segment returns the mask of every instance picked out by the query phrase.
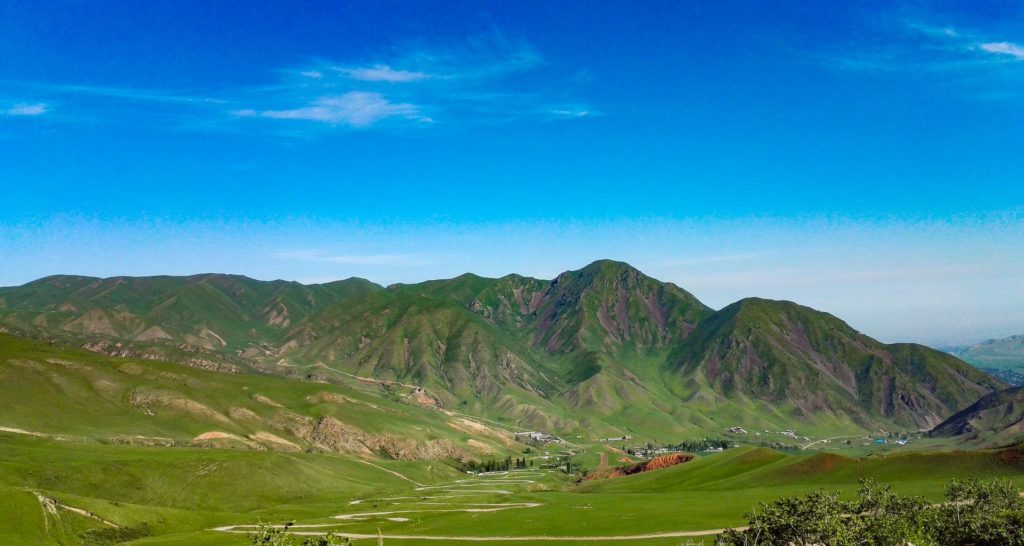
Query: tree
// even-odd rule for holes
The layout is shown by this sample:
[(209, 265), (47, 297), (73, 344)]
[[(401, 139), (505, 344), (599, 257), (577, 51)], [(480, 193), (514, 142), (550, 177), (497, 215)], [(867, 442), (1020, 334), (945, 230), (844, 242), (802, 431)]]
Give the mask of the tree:
[(719, 538), (719, 545), (744, 546), (756, 544), (767, 546), (784, 546), (792, 543), (801, 545), (824, 544), (831, 546), (852, 546), (857, 543), (851, 530), (843, 523), (844, 515), (851, 511), (852, 504), (841, 500), (837, 492), (817, 491), (804, 497), (786, 498), (770, 503), (761, 503), (758, 509), (746, 515), (750, 525), (746, 531), (729, 530)]
[(947, 489), (946, 496), (947, 502), (937, 507), (929, 524), (934, 535), (942, 539), (937, 543), (943, 546), (967, 544), (974, 546), (1024, 546), (1024, 502), (1013, 483), (1007, 480), (995, 480), (987, 482), (976, 480), (958, 481), (954, 480)]

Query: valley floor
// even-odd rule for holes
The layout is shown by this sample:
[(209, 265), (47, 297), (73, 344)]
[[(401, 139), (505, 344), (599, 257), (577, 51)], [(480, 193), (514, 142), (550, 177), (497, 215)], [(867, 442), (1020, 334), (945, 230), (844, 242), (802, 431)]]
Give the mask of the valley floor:
[(863, 476), (893, 484), (898, 491), (941, 502), (943, 488), (951, 478), (1008, 477), (1024, 487), (1024, 451), (918, 453), (856, 459), (825, 453), (789, 455), (764, 449), (741, 448), (703, 457), (682, 465), (627, 477), (576, 484), (558, 470), (526, 470), (471, 476), (438, 462), (367, 461), (329, 454), (260, 452), (226, 449), (170, 448), (85, 444), (0, 432), (0, 544), (245, 545), (245, 533), (256, 524), (294, 522), (295, 533), (320, 534), (329, 529), (353, 538), (355, 544), (376, 544), (379, 532), (387, 544), (521, 544), (526, 543), (589, 544), (593, 543), (710, 544), (721, 529), (744, 524), (744, 514), (760, 502), (828, 487), (852, 494)]

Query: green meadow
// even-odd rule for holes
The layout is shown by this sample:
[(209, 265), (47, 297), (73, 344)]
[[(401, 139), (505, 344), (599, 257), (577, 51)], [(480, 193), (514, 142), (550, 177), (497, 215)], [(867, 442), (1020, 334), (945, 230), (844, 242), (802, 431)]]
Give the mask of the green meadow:
[[(918, 453), (860, 458), (821, 453), (787, 454), (759, 448), (740, 448), (702, 457), (676, 467), (620, 478), (578, 483), (556, 470), (525, 470), (471, 477), (439, 462), (373, 461), (373, 466), (350, 457), (320, 453), (279, 453), (217, 448), (180, 448), (85, 444), (4, 433), (0, 437), (0, 482), (4, 506), (0, 520), (5, 537), (23, 544), (160, 544), (165, 545), (246, 544), (244, 532), (257, 522), (295, 522), (296, 532), (322, 532), (327, 529), (358, 537), (354, 543), (374, 544), (379, 529), (388, 544), (414, 544), (432, 536), (431, 544), (464, 543), (456, 537), (508, 538), (580, 537), (579, 544), (618, 541), (653, 544), (701, 543), (714, 535), (651, 537), (647, 535), (707, 532), (744, 523), (743, 515), (759, 502), (826, 488), (853, 495), (862, 477), (894, 485), (897, 491), (939, 501), (950, 479), (1008, 477), (1024, 486), (1024, 451), (1018, 448), (996, 451)], [(39, 496), (55, 500), (60, 507), (49, 512)], [(212, 530), (230, 525), (233, 533)]]

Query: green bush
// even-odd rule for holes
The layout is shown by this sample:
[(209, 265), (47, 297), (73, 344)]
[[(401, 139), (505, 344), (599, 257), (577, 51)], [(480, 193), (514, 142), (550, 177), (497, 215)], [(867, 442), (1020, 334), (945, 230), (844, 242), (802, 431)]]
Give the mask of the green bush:
[(746, 530), (729, 530), (718, 539), (719, 546), (775, 546), (808, 545), (849, 546), (859, 545), (891, 546), (1024, 546), (1024, 502), (1013, 483), (1006, 481), (954, 481), (947, 487), (946, 502), (932, 505), (917, 497), (903, 497), (893, 492), (891, 488), (866, 479), (863, 483), (855, 501), (843, 501), (837, 492), (818, 491), (803, 497), (787, 498), (770, 503), (761, 503), (758, 509), (746, 514), (749, 524)]

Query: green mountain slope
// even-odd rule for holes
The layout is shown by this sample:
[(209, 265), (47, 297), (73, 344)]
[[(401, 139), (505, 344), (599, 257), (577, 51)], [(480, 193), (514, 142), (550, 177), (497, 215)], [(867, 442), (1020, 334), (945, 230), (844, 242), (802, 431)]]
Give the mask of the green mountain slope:
[(409, 460), (430, 459), (475, 459), (508, 451), (513, 432), (424, 407), (410, 390), (383, 392), (378, 386), (356, 383), (352, 386), (251, 375), (221, 373), (155, 361), (110, 357), (0, 334), (0, 429), (31, 436), (71, 441), (180, 447), (203, 446), (287, 452), (316, 451), (359, 457)]
[(186, 277), (117, 277), (105, 279), (73, 276), (52, 276), (15, 288), (0, 288), (0, 320), (9, 327), (29, 332), (90, 338), (103, 337), (130, 342), (150, 342), (186, 345), (185, 350), (202, 350), (253, 354), (261, 344), (278, 344), (289, 326), (303, 319), (316, 309), (362, 297), (383, 288), (362, 279), (351, 279), (325, 284), (308, 286), (286, 281), (259, 281), (241, 276), (209, 274)]
[(709, 386), (716, 395), (728, 398), (758, 400), (776, 408), (785, 406), (796, 415), (850, 419), (857, 425), (868, 428), (887, 420), (900, 426), (929, 428), (972, 400), (999, 387), (1000, 383), (949, 355), (918, 345), (903, 344), (885, 345), (856, 331), (834, 316), (789, 302), (750, 298), (732, 304), (702, 322), (670, 358), (686, 392), (699, 392), (702, 387)]

